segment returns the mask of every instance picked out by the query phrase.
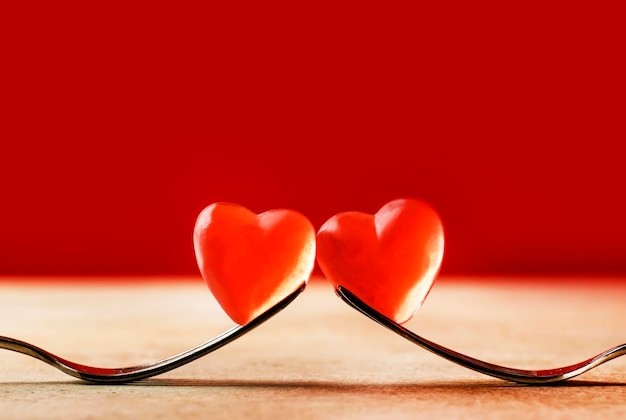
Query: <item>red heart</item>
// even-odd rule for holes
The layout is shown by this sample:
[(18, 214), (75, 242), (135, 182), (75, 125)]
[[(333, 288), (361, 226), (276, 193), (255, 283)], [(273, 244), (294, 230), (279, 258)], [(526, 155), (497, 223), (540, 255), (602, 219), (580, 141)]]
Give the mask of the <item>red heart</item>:
[(320, 229), (317, 235), (317, 258), (322, 271), (335, 288), (341, 286), (352, 292), (367, 304), (400, 324), (408, 321), (422, 304), (430, 290), (440, 268), (444, 247), (444, 235), (441, 221), (435, 210), (426, 202), (414, 199), (397, 199), (386, 204), (374, 215), (357, 212), (347, 212), (338, 214), (329, 219)]
[(225, 312), (237, 323), (242, 325), (247, 323), (274, 305), (308, 281), (314, 265), (316, 244), (314, 228), (306, 217), (295, 211), (284, 209), (267, 211), (258, 215), (239, 205), (228, 203), (215, 203), (204, 209), (198, 216), (194, 230), (194, 245), (197, 262), (201, 273), (206, 283)]

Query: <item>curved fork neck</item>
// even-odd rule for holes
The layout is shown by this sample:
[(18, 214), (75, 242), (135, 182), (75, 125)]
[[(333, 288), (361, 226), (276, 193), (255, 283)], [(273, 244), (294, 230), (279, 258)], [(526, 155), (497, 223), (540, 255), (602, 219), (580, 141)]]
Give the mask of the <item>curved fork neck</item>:
[(596, 356), (576, 364), (559, 368), (543, 370), (527, 370), (511, 368), (497, 365), (486, 362), (467, 356), (428, 340), (416, 334), (387, 317), (366, 304), (351, 292), (339, 285), (335, 291), (338, 296), (350, 306), (373, 320), (413, 343), (435, 354), (452, 362), (481, 373), (504, 380), (524, 384), (550, 384), (570, 379), (610, 360), (626, 354), (626, 344), (614, 347)]
[(300, 294), (304, 291), (307, 283), (303, 283), (299, 288), (262, 314), (244, 325), (237, 325), (212, 339), (196, 347), (181, 353), (153, 363), (121, 368), (103, 368), (83, 365), (69, 361), (31, 344), (11, 338), (0, 336), (0, 348), (24, 354), (40, 360), (54, 367), (71, 376), (91, 382), (97, 383), (116, 384), (126, 383), (152, 377), (172, 370), (197, 359), (220, 348), (245, 334), (271, 318), (286, 307)]

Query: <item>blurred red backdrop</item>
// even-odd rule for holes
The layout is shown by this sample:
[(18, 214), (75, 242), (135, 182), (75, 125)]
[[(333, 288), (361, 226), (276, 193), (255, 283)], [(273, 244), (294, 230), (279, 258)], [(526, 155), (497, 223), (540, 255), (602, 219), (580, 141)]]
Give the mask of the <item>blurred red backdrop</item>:
[(619, 10), (604, 6), (468, 4), (454, 6), (305, 6), (234, 5), (230, 8), (177, 6), (62, 6), (54, 3), (37, 6), (1, 5), (2, 65), (0, 132), (0, 274), (196, 274), (191, 235), (197, 213), (214, 201), (235, 201), (257, 212), (280, 207), (295, 208), (309, 217), (316, 228), (338, 211), (352, 210), (374, 212), (385, 202), (404, 195), (428, 199), (441, 214), (448, 234), (443, 273), (626, 272), (626, 235), (623, 144), (626, 139), (623, 24)]

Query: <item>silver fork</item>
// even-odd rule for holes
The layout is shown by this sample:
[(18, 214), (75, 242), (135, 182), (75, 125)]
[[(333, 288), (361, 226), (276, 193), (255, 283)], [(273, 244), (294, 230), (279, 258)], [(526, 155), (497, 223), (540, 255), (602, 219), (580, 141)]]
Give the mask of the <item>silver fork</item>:
[(212, 339), (198, 346), (184, 352), (156, 362), (136, 366), (117, 368), (103, 368), (84, 365), (72, 362), (26, 342), (7, 337), (0, 336), (0, 349), (5, 349), (31, 356), (48, 364), (71, 376), (91, 382), (113, 384), (125, 383), (152, 377), (167, 372), (191, 362), (218, 349), (240, 337), (266, 321), (282, 310), (294, 300), (307, 287), (305, 282), (300, 287), (275, 305), (245, 325), (237, 325)]
[(626, 343), (609, 349), (591, 358), (576, 364), (558, 368), (542, 370), (525, 370), (506, 367), (493, 364), (470, 357), (447, 348), (423, 338), (395, 322), (369, 306), (344, 287), (338, 286), (335, 291), (338, 296), (350, 306), (373, 320), (403, 337), (413, 343), (427, 350), (452, 362), (481, 373), (494, 377), (513, 382), (525, 384), (546, 384), (564, 381), (582, 374), (608, 361), (626, 354)]

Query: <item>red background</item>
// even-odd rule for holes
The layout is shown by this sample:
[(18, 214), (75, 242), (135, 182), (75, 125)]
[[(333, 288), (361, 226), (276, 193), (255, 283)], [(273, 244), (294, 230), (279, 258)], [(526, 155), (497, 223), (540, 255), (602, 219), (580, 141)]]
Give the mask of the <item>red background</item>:
[(442, 215), (448, 237), (442, 273), (617, 273), (626, 272), (626, 202), (624, 198), (625, 82), (623, 13), (610, 6), (568, 4), (557, 6), (508, 5), (372, 6), (357, 3), (353, 7), (234, 5), (231, 10), (185, 6), (75, 6), (1, 6), (2, 66), (0, 132), (0, 274), (197, 274), (191, 238), (195, 217), (204, 206), (216, 201), (235, 201), (257, 212), (287, 206), (305, 213), (317, 228), (336, 212), (350, 210), (374, 212), (387, 201), (400, 196), (416, 196), (430, 201)]

